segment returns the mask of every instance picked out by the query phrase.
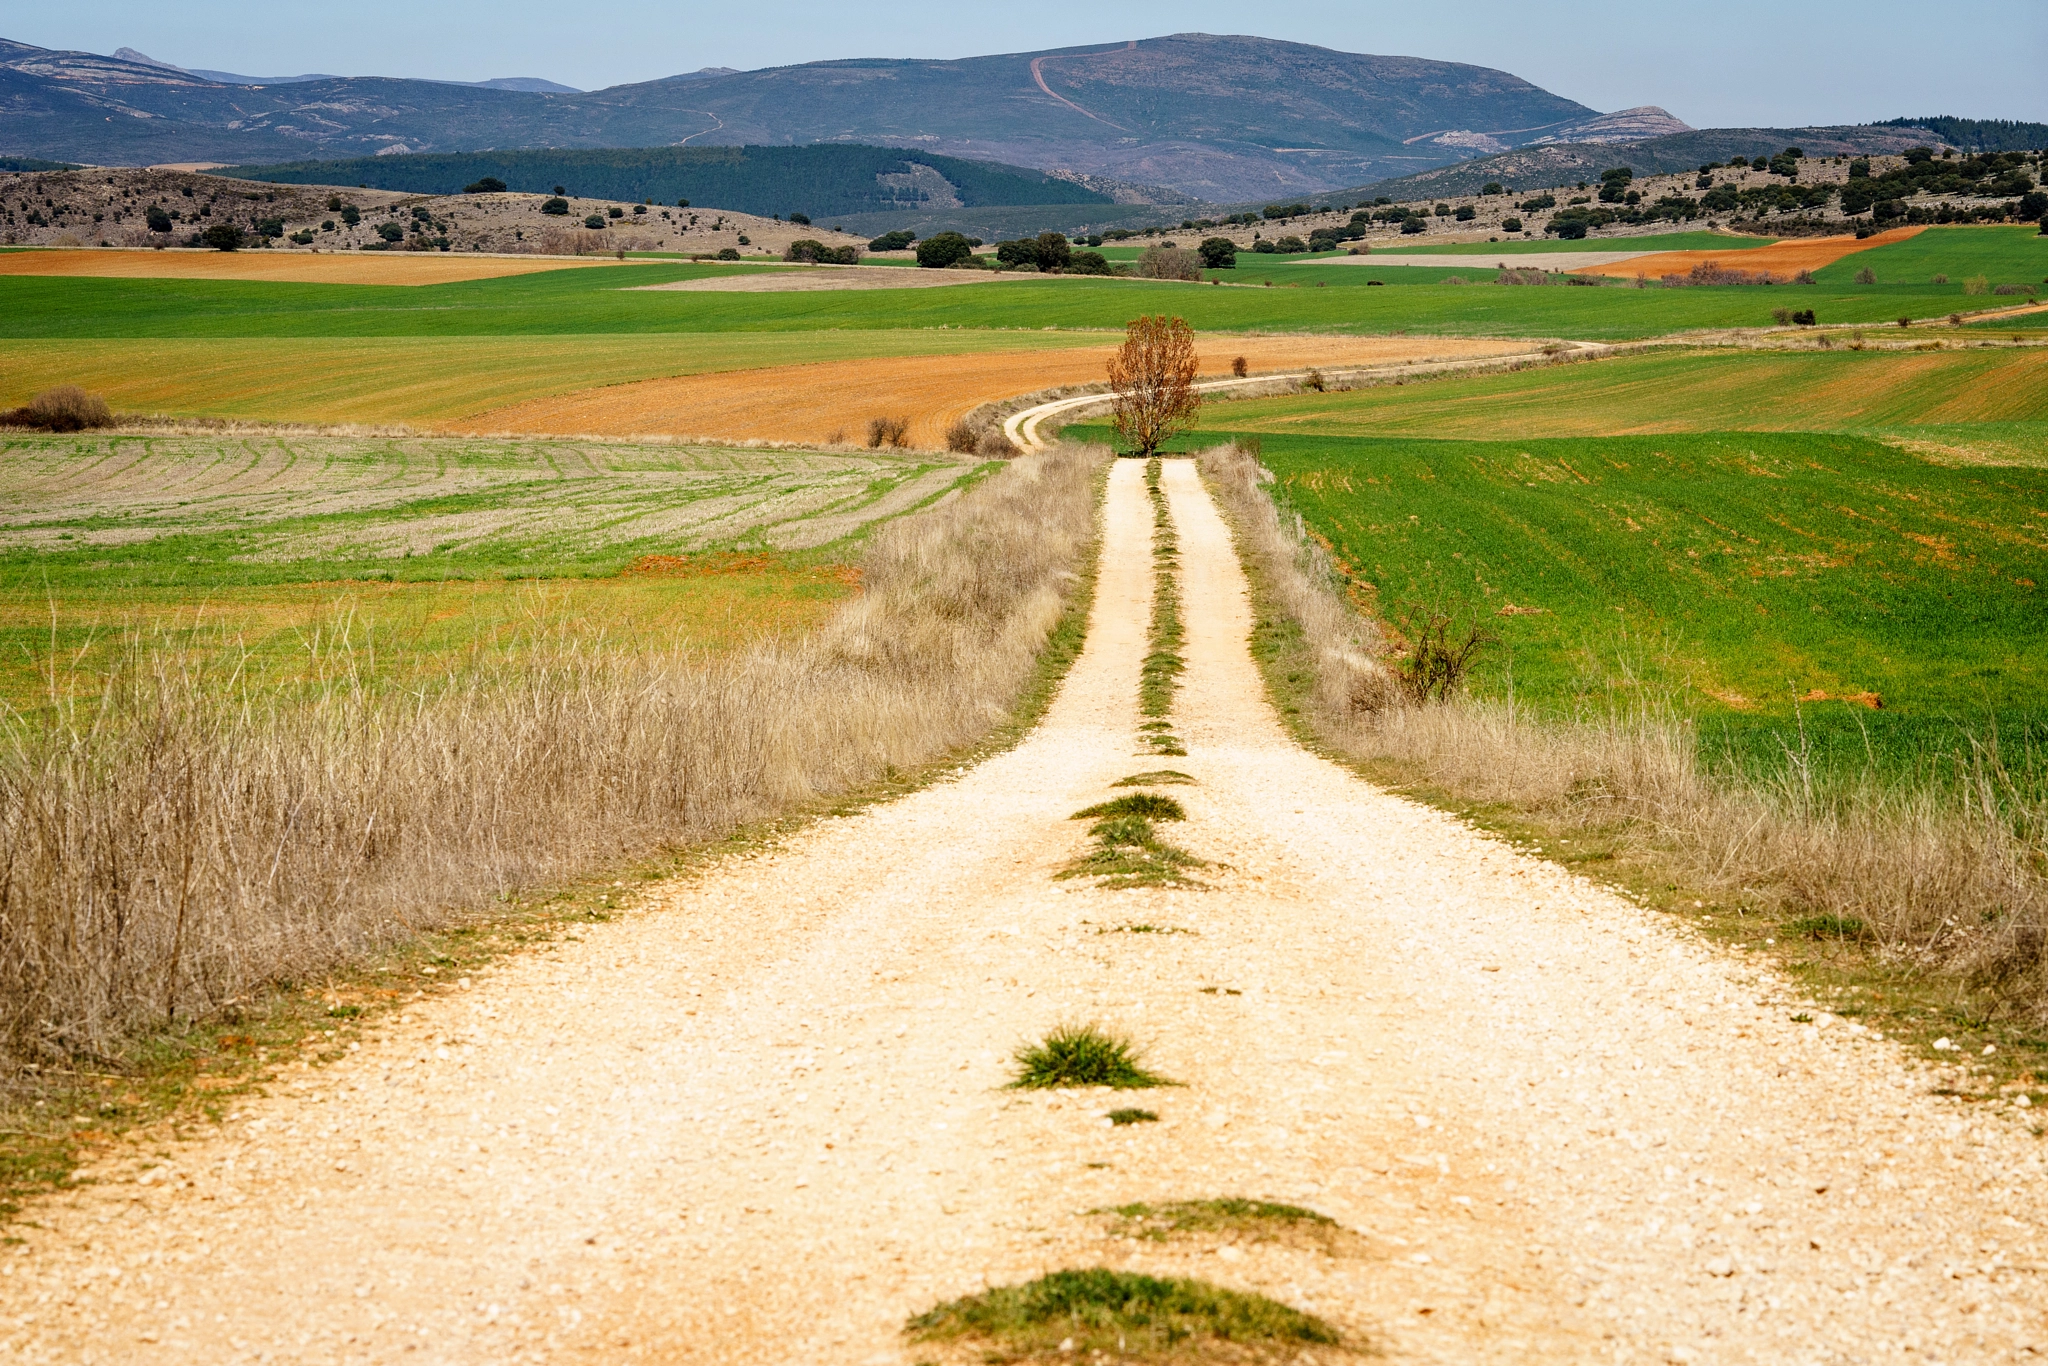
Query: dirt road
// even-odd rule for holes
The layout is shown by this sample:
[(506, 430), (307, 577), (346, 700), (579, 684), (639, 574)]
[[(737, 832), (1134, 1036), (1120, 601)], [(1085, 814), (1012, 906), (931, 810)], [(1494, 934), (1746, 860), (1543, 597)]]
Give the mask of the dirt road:
[[(905, 1316), (977, 1287), (1079, 1265), (1189, 1272), (1311, 1309), (1397, 1363), (2025, 1361), (2048, 1349), (2043, 1143), (2017, 1124), (1943, 1101), (1883, 1043), (1837, 1020), (1798, 1025), (1787, 991), (1620, 899), (1365, 784), (1290, 743), (1267, 704), (1246, 648), (1249, 604), (1223, 524), (1185, 461), (1165, 476), (1182, 545), (1189, 661), (1175, 718), (1189, 748), (1178, 842), (1209, 861), (1203, 889), (1104, 892), (1052, 877), (1085, 840), (1069, 813), (1158, 761), (1137, 755), (1136, 692), (1150, 582), (1150, 513), (1135, 462), (1113, 471), (1098, 597), (1088, 645), (1045, 722), (1017, 749), (900, 801), (813, 826), (782, 847), (655, 890), (635, 913), (504, 965), (389, 1026), (346, 1063), (289, 1077), (210, 1138), (108, 1161), (93, 1186), (42, 1202), (0, 1263), (0, 1361), (911, 1363), (940, 1356), (897, 1336)], [(1109, 1128), (1107, 1095), (1006, 1092), (1006, 1053), (1054, 1022), (1084, 1018), (1128, 1029), (1181, 1087), (1144, 1094), (1160, 1122)], [(1359, 1233), (1345, 1255), (1263, 1244), (1123, 1242), (1087, 1211), (1113, 1202), (1252, 1195), (1314, 1206)]]

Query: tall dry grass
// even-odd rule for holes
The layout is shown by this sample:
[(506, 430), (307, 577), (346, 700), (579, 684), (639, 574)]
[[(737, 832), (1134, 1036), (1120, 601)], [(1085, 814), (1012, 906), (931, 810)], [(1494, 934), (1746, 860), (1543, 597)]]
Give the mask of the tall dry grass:
[(716, 835), (746, 821), (928, 762), (986, 734), (1015, 702), (1074, 585), (1093, 527), (1095, 454), (1066, 450), (1021, 459), (957, 498), (881, 529), (863, 560), (865, 590), (813, 637), (718, 658), (570, 648), (418, 692), (376, 686), (342, 665), (318, 688), (259, 685), (211, 659), (134, 642), (103, 694), (10, 720), (0, 755), (0, 1048), (18, 1058), (114, 1054), (137, 1027), (207, 1013), (280, 980), (300, 978), (460, 913), (493, 893), (635, 850)]
[[(1672, 706), (1626, 701), (1573, 719), (1533, 715), (1512, 703), (1465, 698), (1446, 705), (1412, 705), (1398, 685), (1378, 629), (1347, 606), (1339, 577), (1296, 519), (1275, 510), (1255, 454), (1229, 445), (1200, 458), (1274, 607), (1296, 625), (1314, 679), (1302, 709), (1317, 738), (1343, 753), (1391, 762), (1443, 792), (1539, 814), (1551, 823), (1602, 830), (1655, 857), (1696, 887), (1792, 918), (1825, 918), (1833, 933), (1867, 934), (1889, 959), (1958, 980), (1986, 1010), (2048, 1023), (2048, 800), (2009, 770), (1994, 742), (1983, 742), (1946, 772), (1891, 779), (1872, 772), (1853, 783), (1818, 782), (1802, 754), (1791, 750), (1772, 772), (1714, 772), (1702, 761), (1693, 727)], [(1642, 690), (1622, 687), (1615, 696), (1640, 698)]]

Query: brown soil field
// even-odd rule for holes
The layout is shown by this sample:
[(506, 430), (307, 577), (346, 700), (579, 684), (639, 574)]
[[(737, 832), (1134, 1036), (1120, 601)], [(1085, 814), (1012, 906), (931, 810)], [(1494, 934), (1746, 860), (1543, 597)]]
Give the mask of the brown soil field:
[(0, 253), (0, 275), (251, 280), (255, 281), (410, 286), (434, 285), (576, 267), (620, 264), (613, 258), (522, 258), (428, 253), (316, 254), (307, 252), (87, 249), (54, 249)]
[(1655, 279), (1668, 274), (1685, 274), (1698, 265), (1716, 260), (1737, 269), (1788, 274), (1822, 268), (1848, 255), (1907, 239), (1925, 230), (1920, 226), (1894, 229), (1862, 239), (1849, 236), (1789, 240), (1736, 253), (1697, 251), (1656, 253), (1602, 265), (1588, 265), (1582, 272), (1627, 278), (1644, 277)]
[[(908, 416), (912, 448), (939, 449), (948, 425), (978, 405), (1063, 386), (1101, 382), (1113, 345), (1044, 352), (987, 354), (971, 357), (901, 357), (755, 369), (612, 385), (502, 407), (445, 426), (463, 432), (568, 433), (611, 436), (659, 434), (837, 444), (863, 441), (870, 418)], [(1388, 364), (1474, 358), (1528, 350), (1528, 343), (1508, 340), (1325, 337), (1211, 338), (1198, 339), (1203, 375), (1228, 375), (1232, 358), (1243, 355), (1255, 373), (1309, 366)]]

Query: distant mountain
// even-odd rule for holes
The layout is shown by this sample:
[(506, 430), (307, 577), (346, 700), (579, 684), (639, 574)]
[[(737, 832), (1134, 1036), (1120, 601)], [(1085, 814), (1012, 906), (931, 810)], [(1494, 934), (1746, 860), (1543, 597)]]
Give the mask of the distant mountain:
[(580, 197), (669, 204), (688, 198), (693, 204), (768, 216), (798, 212), (831, 223), (856, 215), (886, 214), (891, 220), (994, 206), (1071, 206), (1083, 215), (1114, 203), (1110, 196), (1036, 170), (940, 156), (921, 151), (833, 143), (809, 146), (548, 150), (386, 156), (223, 169), (218, 174), (244, 180), (306, 185), (353, 185), (418, 194), (452, 194), (489, 175), (503, 181), (510, 191), (547, 194), (557, 185)]
[(2048, 149), (2048, 123), (1946, 116), (1932, 116), (1918, 119), (1897, 119), (1881, 121), (1877, 127), (1922, 128), (1932, 131), (1944, 143), (1965, 152), (1995, 152)]
[(0, 40), (0, 152), (116, 165), (209, 160), (242, 163), (493, 148), (846, 143), (915, 147), (922, 151), (1161, 186), (1190, 199), (1235, 200), (1309, 193), (1533, 143), (1601, 120), (1598, 112), (1500, 70), (1414, 58), (1363, 55), (1259, 38), (1184, 34), (1112, 45), (941, 61), (858, 59), (740, 72), (718, 69), (587, 93), (557, 93), (378, 78), (317, 78), (255, 84), (214, 79), (147, 58), (53, 51)]
[[(272, 86), (344, 79), (330, 74), (314, 73), (292, 76), (258, 77), (200, 68), (184, 68), (160, 61), (129, 47), (120, 47), (112, 54), (114, 58), (198, 77), (221, 84), (247, 86)], [(534, 93), (582, 94), (577, 88), (535, 77), (504, 77), (479, 82), (441, 81), (435, 82), (483, 89), (506, 90)]]

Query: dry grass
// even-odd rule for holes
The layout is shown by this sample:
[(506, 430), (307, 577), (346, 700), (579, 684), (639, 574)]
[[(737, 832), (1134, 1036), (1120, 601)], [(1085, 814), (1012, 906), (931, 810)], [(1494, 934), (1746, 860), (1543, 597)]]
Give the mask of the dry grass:
[(1016, 698), (1062, 609), (1093, 527), (1095, 454), (1065, 451), (1019, 460), (957, 499), (878, 532), (862, 565), (866, 590), (812, 637), (711, 660), (586, 648), (534, 654), (514, 669), (417, 691), (379, 688), (343, 667), (322, 687), (267, 690), (195, 658), (136, 639), (97, 704), (11, 719), (0, 755), (0, 1049), (19, 1058), (116, 1055), (133, 1030), (208, 1012), (462, 914), (491, 894), (639, 849), (716, 835), (752, 819), (927, 762), (988, 732)]
[(1263, 491), (1265, 476), (1254, 455), (1233, 445), (1205, 453), (1202, 464), (1238, 531), (1241, 545), (1282, 623), (1262, 625), (1261, 648), (1270, 656), (1298, 655), (1312, 676), (1300, 709), (1315, 736), (1343, 753), (1390, 764), (1453, 798), (1539, 814), (1552, 827), (1595, 829), (1621, 849), (1649, 856), (1693, 887), (1781, 917), (1865, 925), (1885, 960), (1957, 982), (1986, 1017), (2048, 1024), (2048, 806), (2009, 772), (1990, 743), (1948, 781), (1818, 785), (1799, 754), (1790, 752), (1775, 775), (1742, 778), (1714, 777), (1700, 761), (1691, 725), (1670, 708), (1640, 701), (1571, 720), (1532, 716), (1511, 704), (1464, 699), (1447, 705), (1408, 705), (1384, 663), (1377, 630), (1348, 609), (1327, 561), (1294, 524), (1284, 523)]

